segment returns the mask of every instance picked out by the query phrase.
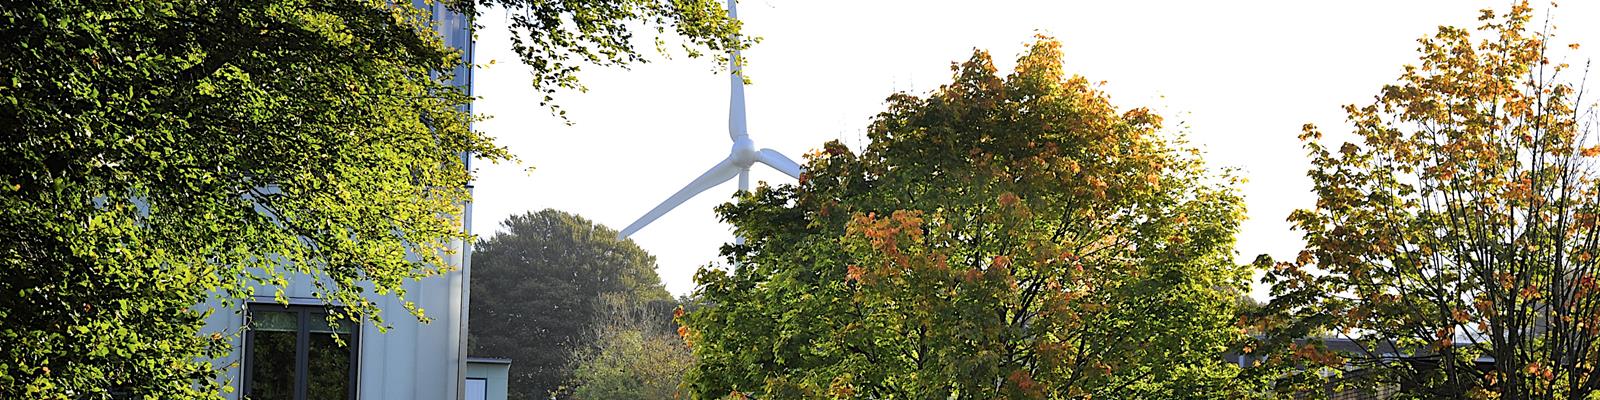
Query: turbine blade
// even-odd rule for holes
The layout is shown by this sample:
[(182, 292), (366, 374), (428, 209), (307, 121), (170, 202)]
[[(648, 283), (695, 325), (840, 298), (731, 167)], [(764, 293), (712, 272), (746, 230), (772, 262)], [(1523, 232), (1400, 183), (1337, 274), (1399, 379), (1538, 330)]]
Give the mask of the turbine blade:
[(735, 165), (730, 159), (724, 159), (682, 188), (670, 197), (618, 233), (618, 239), (624, 239), (684, 202), (702, 192), (726, 181), (738, 175), (741, 169)]
[(775, 150), (763, 148), (757, 153), (757, 161), (767, 165), (794, 178), (799, 179), (802, 170), (802, 166)]
[(743, 136), (748, 136), (745, 107), (743, 78), (736, 68), (731, 77), (731, 87), (730, 104), (728, 122), (728, 127), (730, 139), (737, 140)]
[[(742, 75), (742, 60), (736, 43), (734, 48), (730, 52), (730, 103), (728, 124), (730, 139), (736, 140), (740, 137), (748, 135), (746, 119), (744, 88), (744, 79)], [(727, 5), (730, 19), (737, 20), (737, 12), (735, 0), (728, 0)]]

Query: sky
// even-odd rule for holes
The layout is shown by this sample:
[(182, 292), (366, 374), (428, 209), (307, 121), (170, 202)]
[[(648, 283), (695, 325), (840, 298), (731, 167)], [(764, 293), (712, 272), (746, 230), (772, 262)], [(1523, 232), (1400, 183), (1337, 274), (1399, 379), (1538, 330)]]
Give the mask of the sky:
[[(746, 88), (749, 131), (757, 147), (773, 148), (796, 160), (832, 139), (859, 150), (865, 143), (865, 127), (896, 91), (924, 95), (950, 80), (950, 63), (967, 59), (975, 49), (988, 49), (1004, 72), (1037, 33), (1062, 40), (1066, 71), (1100, 82), (1119, 108), (1149, 107), (1165, 117), (1170, 130), (1184, 132), (1212, 168), (1237, 167), (1248, 210), (1235, 246), (1240, 263), (1262, 254), (1291, 259), (1301, 248), (1300, 236), (1284, 220), (1292, 210), (1314, 205), (1306, 155), (1297, 137), (1303, 124), (1316, 123), (1333, 139), (1348, 131), (1340, 106), (1369, 103), (1383, 85), (1394, 82), (1405, 65), (1417, 61), (1417, 39), (1437, 31), (1439, 25), (1474, 27), (1480, 8), (1508, 9), (1511, 1), (1350, 1), (1328, 2), (1254, 1), (897, 1), (749, 0), (738, 3), (745, 32), (763, 39), (744, 54), (752, 84)], [(475, 111), (492, 118), (476, 125), (522, 160), (523, 165), (478, 163), (472, 231), (481, 236), (493, 235), (506, 216), (549, 208), (572, 212), (615, 229), (625, 227), (727, 155), (728, 81), (710, 58), (652, 55), (653, 62), (625, 69), (588, 67), (579, 75), (589, 90), (562, 92), (556, 101), (567, 111), (571, 126), (539, 105), (526, 68), (511, 51), (504, 12), (497, 10), (482, 17), (478, 34)], [(694, 290), (693, 273), (702, 266), (720, 262), (718, 246), (732, 240), (731, 227), (719, 222), (712, 208), (731, 199), (737, 183), (730, 181), (685, 203), (631, 237), (657, 258), (659, 275), (671, 293), (686, 294)], [(1600, 0), (1563, 2), (1551, 15), (1557, 45), (1576, 41), (1587, 46), (1563, 55), (1575, 67), (1600, 54), (1600, 25), (1582, 23), (1600, 16)], [(751, 182), (790, 183), (793, 179), (757, 164)]]

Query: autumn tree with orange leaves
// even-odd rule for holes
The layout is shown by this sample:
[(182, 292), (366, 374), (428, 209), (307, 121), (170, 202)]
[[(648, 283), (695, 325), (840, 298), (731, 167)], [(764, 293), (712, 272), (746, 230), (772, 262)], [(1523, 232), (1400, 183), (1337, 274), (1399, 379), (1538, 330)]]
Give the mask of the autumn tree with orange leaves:
[[(1406, 66), (1398, 82), (1384, 87), (1371, 105), (1345, 107), (1355, 140), (1335, 146), (1314, 126), (1307, 125), (1302, 136), (1314, 162), (1310, 173), (1319, 201), (1314, 209), (1296, 211), (1289, 219), (1306, 235), (1307, 247), (1297, 260), (1277, 263), (1269, 277), (1275, 297), (1252, 328), (1273, 333), (1258, 351), (1269, 355), (1266, 367), (1283, 366), (1280, 384), (1307, 383), (1319, 376), (1360, 375), (1341, 384), (1385, 388), (1419, 398), (1544, 399), (1592, 399), (1599, 394), (1600, 293), (1595, 283), (1600, 243), (1600, 192), (1594, 107), (1583, 107), (1581, 71), (1574, 72), (1554, 54), (1569, 47), (1554, 43), (1548, 26), (1530, 25), (1532, 9), (1524, 2), (1501, 14), (1484, 9), (1477, 32), (1447, 26), (1420, 41), (1421, 63)], [(1290, 340), (1320, 334), (1352, 338), (1370, 352), (1338, 354)]]
[(749, 241), (724, 248), (734, 270), (704, 269), (696, 276), (705, 306), (680, 318), (698, 361), (686, 377), (689, 391), (706, 398), (909, 398), (913, 399), (1074, 398), (1234, 398), (1236, 368), (1220, 359), (1227, 346), (1243, 338), (1235, 325), (1235, 300), (1245, 290), (1248, 271), (1232, 262), (1234, 236), (1244, 211), (1230, 177), (1206, 170), (1196, 153), (1162, 128), (1160, 117), (1143, 108), (1119, 109), (1087, 79), (1064, 72), (1060, 43), (1045, 37), (1030, 46), (1009, 76), (999, 75), (986, 52), (978, 51), (966, 62), (953, 65), (954, 81), (925, 97), (896, 93), (868, 130), (872, 142), (858, 155), (835, 141), (811, 156), (799, 184), (760, 188), (719, 211)]

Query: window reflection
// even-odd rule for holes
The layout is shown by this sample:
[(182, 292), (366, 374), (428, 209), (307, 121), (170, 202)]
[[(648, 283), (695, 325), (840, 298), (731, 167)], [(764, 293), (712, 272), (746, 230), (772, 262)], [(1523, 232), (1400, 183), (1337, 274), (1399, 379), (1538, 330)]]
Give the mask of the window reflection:
[(325, 314), (311, 320), (310, 338), (308, 349), (308, 400), (330, 400), (345, 399), (352, 389), (350, 379), (352, 355), (349, 347), (341, 346), (339, 342), (349, 343), (352, 339), (349, 328), (349, 323), (340, 324), (337, 328), (329, 327)]
[(254, 341), (250, 353), (252, 363), (250, 397), (259, 400), (292, 400), (295, 370), (296, 332), (291, 325), (289, 330), (264, 328), (252, 323)]
[(285, 307), (274, 305), (261, 305), (250, 308), (245, 365), (247, 381), (245, 393), (248, 399), (263, 400), (334, 400), (354, 398), (355, 356), (355, 332), (349, 320), (332, 327), (327, 320), (328, 315), (323, 309), (307, 307)]

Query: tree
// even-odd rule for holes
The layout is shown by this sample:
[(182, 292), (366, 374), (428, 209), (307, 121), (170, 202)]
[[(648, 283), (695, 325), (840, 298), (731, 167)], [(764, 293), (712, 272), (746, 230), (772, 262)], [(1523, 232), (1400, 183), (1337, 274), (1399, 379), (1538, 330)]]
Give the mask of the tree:
[(543, 0), (449, 0), (471, 13), (491, 7), (507, 8), (513, 49), (531, 69), (533, 88), (546, 96), (540, 102), (559, 112), (553, 103), (555, 94), (562, 89), (583, 89), (577, 75), (584, 64), (625, 67), (634, 63), (649, 62), (633, 44), (635, 25), (641, 22), (655, 31), (654, 46), (665, 55), (663, 36), (669, 28), (684, 41), (681, 47), (691, 57), (699, 57), (710, 51), (720, 65), (726, 65), (725, 50), (748, 47), (755, 39), (739, 35), (740, 22), (729, 18), (718, 0), (613, 0), (591, 3), (556, 2)]
[[(681, 309), (660, 306), (673, 304), (666, 302), (640, 304), (606, 298), (601, 300), (601, 311), (589, 330), (587, 344), (574, 349), (572, 360), (572, 397), (579, 400), (664, 399), (677, 399), (686, 397), (680, 389), (684, 373), (694, 362), (693, 354), (675, 333), (674, 313)], [(688, 299), (680, 299), (679, 303), (688, 304)]]
[(1196, 153), (1161, 131), (1161, 118), (1143, 107), (1120, 111), (1084, 77), (1065, 75), (1059, 42), (1045, 37), (1030, 46), (1009, 77), (998, 76), (988, 54), (979, 50), (966, 62), (952, 65), (954, 80), (925, 98), (896, 93), (868, 130), (871, 142), (858, 157), (836, 141), (811, 155), (798, 185), (763, 186), (718, 210), (748, 242), (723, 248), (735, 270), (703, 269), (696, 276), (706, 306), (681, 318), (683, 333), (699, 360), (687, 377), (690, 391), (704, 397), (813, 398), (1209, 398), (1227, 395), (1236, 367), (1220, 361), (1226, 346), (1242, 336), (1234, 327), (1236, 297), (1245, 290), (1247, 269), (1231, 262), (1233, 236), (1242, 217), (1242, 205), (1229, 178), (1206, 171)]
[[(490, 160), (506, 160), (509, 154), (469, 127), (468, 96), (447, 82), (463, 61), (427, 25), (429, 16), (406, 1), (219, 0), (86, 2), (44, 0), (0, 3), (0, 116), (0, 332), (0, 398), (104, 398), (113, 393), (146, 398), (213, 398), (219, 392), (209, 360), (228, 351), (224, 337), (197, 335), (206, 311), (192, 309), (210, 296), (233, 300), (249, 296), (249, 282), (281, 283), (287, 272), (307, 273), (318, 279), (322, 298), (345, 307), (341, 318), (368, 317), (383, 326), (365, 291), (403, 296), (402, 282), (441, 272), (450, 241), (463, 239), (459, 217), (470, 175), (461, 160), (466, 153)], [(563, 23), (526, 26), (527, 32), (556, 42), (521, 49), (534, 62), (543, 54), (582, 53), (581, 62), (632, 63), (627, 22), (674, 26), (696, 46), (721, 48), (736, 26), (707, 1), (592, 3), (577, 5), (485, 0)], [(533, 63), (536, 73), (570, 77), (576, 63)]]
[[(1371, 105), (1345, 107), (1353, 132), (1352, 141), (1335, 146), (1315, 126), (1307, 125), (1302, 136), (1313, 162), (1310, 172), (1318, 198), (1316, 208), (1294, 212), (1289, 219), (1305, 234), (1306, 248), (1296, 260), (1277, 263), (1268, 277), (1276, 297), (1255, 322), (1262, 331), (1275, 333), (1262, 350), (1281, 363), (1328, 371), (1359, 368), (1365, 372), (1357, 384), (1385, 386), (1419, 398), (1589, 399), (1599, 392), (1600, 293), (1595, 290), (1596, 254), (1600, 254), (1600, 191), (1595, 168), (1594, 109), (1583, 110), (1563, 64), (1549, 57), (1552, 36), (1529, 25), (1532, 9), (1523, 1), (1501, 15), (1484, 9), (1476, 40), (1468, 29), (1442, 26), (1435, 35), (1419, 39), (1420, 65), (1407, 65), (1397, 83), (1384, 86)], [(1353, 338), (1373, 354), (1336, 354), (1290, 341), (1320, 331)]]
[[(470, 353), (515, 359), (508, 388), (513, 399), (545, 398), (549, 392), (558, 392), (572, 377), (570, 353), (577, 348), (590, 346), (588, 331), (604, 319), (603, 299), (610, 297), (613, 304), (642, 307), (653, 302), (673, 304), (655, 272), (655, 259), (632, 242), (617, 239), (615, 231), (571, 214), (549, 209), (512, 216), (502, 223), (503, 231), (479, 243), (474, 251), (470, 321)], [(671, 308), (658, 306), (664, 313)]]

